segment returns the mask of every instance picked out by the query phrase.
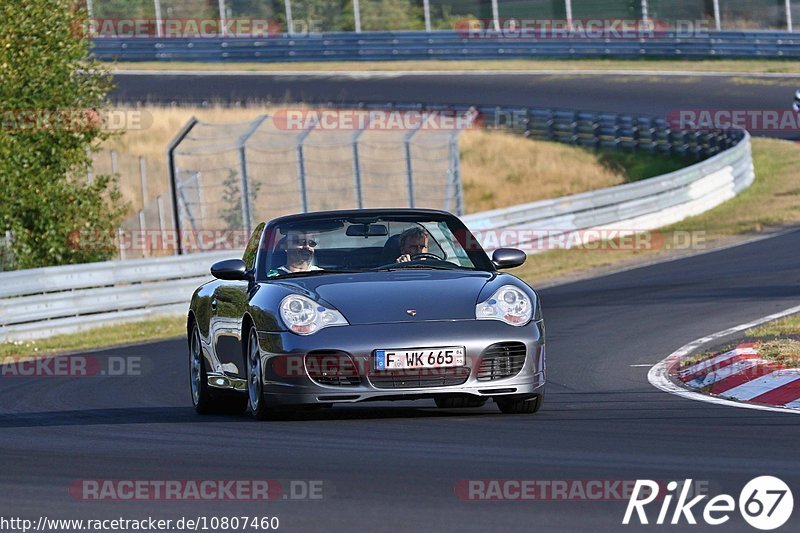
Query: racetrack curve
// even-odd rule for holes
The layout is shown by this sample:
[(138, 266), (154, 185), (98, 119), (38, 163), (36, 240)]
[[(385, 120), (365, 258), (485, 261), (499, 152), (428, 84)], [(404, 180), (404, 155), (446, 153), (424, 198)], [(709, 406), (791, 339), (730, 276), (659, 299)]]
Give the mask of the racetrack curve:
[[(540, 291), (548, 333), (548, 396), (542, 411), (534, 416), (502, 416), (491, 403), (479, 409), (440, 411), (429, 401), (366, 404), (333, 408), (292, 421), (253, 422), (246, 416), (197, 416), (190, 405), (185, 341), (175, 340), (97, 352), (96, 357), (141, 356), (141, 377), (0, 378), (0, 435), (2, 516), (169, 518), (222, 515), (278, 516), (285, 531), (615, 531), (640, 528), (620, 526), (627, 502), (467, 502), (455, 497), (456, 482), (468, 479), (605, 480), (693, 478), (708, 481), (711, 493), (737, 495), (749, 478), (774, 474), (800, 492), (800, 464), (796, 457), (800, 431), (797, 416), (721, 407), (665, 394), (647, 383), (648, 367), (690, 340), (800, 303), (800, 230), (748, 244)], [(67, 490), (76, 479), (109, 479), (309, 479), (325, 481), (322, 501), (235, 502), (77, 501)], [(735, 512), (729, 521), (714, 531), (753, 531)], [(799, 530), (797, 512), (784, 530)], [(665, 530), (687, 530), (685, 523)], [(695, 525), (691, 531), (713, 529)]]
[[(512, 74), (506, 73), (444, 74), (320, 74), (283, 75), (264, 73), (134, 73), (116, 72), (117, 87), (110, 96), (117, 103), (157, 103), (226, 104), (271, 101), (276, 102), (366, 102), (371, 103), (398, 102), (549, 107), (590, 111), (662, 116), (681, 110), (774, 110), (789, 113), (795, 92), (800, 86), (798, 77), (750, 78), (740, 75), (702, 76), (595, 74)], [(766, 135), (790, 139), (800, 139), (800, 131), (790, 130), (764, 132), (750, 131), (755, 135)]]

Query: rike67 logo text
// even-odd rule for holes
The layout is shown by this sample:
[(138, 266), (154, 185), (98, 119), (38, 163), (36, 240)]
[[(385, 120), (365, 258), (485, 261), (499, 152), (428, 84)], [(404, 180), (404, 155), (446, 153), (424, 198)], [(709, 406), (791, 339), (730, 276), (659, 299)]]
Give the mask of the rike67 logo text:
[[(745, 521), (753, 527), (762, 530), (773, 530), (785, 524), (791, 516), (793, 509), (793, 495), (788, 485), (778, 478), (770, 476), (760, 476), (749, 481), (740, 492), (737, 502), (732, 495), (722, 494), (710, 498), (707, 494), (693, 495), (691, 491), (693, 484), (690, 478), (681, 483), (672, 480), (666, 487), (666, 494), (660, 494), (660, 484), (651, 480), (637, 480), (630, 498), (622, 523), (626, 525), (632, 523), (649, 524), (653, 518), (652, 512), (658, 509), (658, 513), (655, 523), (660, 525), (667, 524), (697, 524), (696, 513), (707, 525), (720, 525), (729, 521), (732, 515), (737, 509)], [(652, 506), (650, 516), (645, 508), (656, 501), (660, 502)]]

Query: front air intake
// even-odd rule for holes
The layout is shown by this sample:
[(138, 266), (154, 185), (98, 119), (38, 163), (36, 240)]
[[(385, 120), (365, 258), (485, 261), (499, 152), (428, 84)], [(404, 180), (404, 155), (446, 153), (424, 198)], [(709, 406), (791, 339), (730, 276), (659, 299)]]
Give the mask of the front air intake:
[(481, 356), (481, 362), (477, 374), (477, 381), (490, 381), (514, 376), (522, 370), (525, 360), (527, 351), (525, 344), (518, 342), (503, 342), (488, 346)]

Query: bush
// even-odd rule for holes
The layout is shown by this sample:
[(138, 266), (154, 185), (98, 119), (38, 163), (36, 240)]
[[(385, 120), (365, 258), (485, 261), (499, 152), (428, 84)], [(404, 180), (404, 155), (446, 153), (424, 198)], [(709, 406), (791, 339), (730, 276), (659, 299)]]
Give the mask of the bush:
[(0, 99), (2, 103), (0, 131), (0, 187), (3, 197), (0, 207), (0, 236), (9, 230), (12, 234), (11, 253), (16, 269), (102, 260), (113, 254), (113, 250), (82, 247), (76, 237), (85, 233), (112, 235), (124, 211), (115, 182), (110, 176), (95, 176), (93, 180), (86, 179), (91, 163), (91, 152), (109, 135), (103, 131), (102, 116), (108, 105), (106, 94), (111, 87), (111, 76), (88, 61), (89, 43), (83, 31), (84, 12), (72, 0), (27, 0), (0, 3)]

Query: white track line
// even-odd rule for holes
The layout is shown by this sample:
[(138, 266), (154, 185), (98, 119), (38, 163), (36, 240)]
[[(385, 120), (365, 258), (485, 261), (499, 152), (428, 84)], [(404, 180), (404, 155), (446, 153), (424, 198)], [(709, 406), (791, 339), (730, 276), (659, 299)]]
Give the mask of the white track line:
[(302, 77), (336, 77), (359, 78), (390, 78), (404, 76), (493, 76), (502, 75), (525, 76), (652, 76), (679, 77), (738, 77), (775, 79), (786, 78), (791, 79), (800, 78), (800, 73), (772, 73), (676, 71), (640, 70), (582, 70), (578, 69), (564, 70), (483, 70), (419, 71), (408, 70), (396, 71), (389, 70), (355, 71), (322, 70), (312, 71), (227, 70), (229, 71), (166, 69), (125, 69), (113, 68), (111, 74), (182, 76), (279, 76)]
[(720, 405), (749, 409), (796, 414), (800, 414), (800, 409), (794, 409), (748, 404), (707, 395), (685, 389), (674, 383), (669, 377), (668, 373), (671, 366), (679, 363), (680, 359), (688, 355), (701, 346), (719, 339), (771, 321), (785, 317), (800, 312), (800, 306), (796, 306), (777, 313), (709, 335), (691, 342), (682, 347), (654, 366), (648, 373), (648, 380), (652, 385), (661, 390), (685, 398)]

